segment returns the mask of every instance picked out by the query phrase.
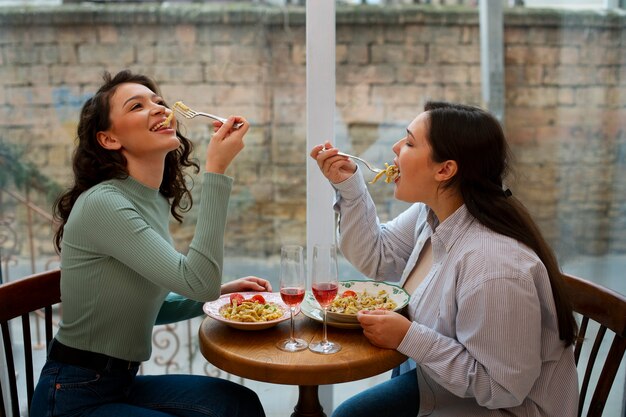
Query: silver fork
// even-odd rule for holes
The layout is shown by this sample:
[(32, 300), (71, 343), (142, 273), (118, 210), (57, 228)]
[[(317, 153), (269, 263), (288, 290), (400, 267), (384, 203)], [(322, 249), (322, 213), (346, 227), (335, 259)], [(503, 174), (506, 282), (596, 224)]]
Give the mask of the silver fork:
[(368, 169), (377, 174), (384, 171), (383, 169), (376, 168), (372, 166), (369, 162), (359, 157), (341, 152), (338, 152), (337, 155), (339, 155), (351, 158), (359, 161), (363, 163)]
[[(179, 113), (184, 117), (188, 119), (192, 119), (198, 116), (202, 116), (206, 117), (225, 123), (227, 119), (219, 116), (203, 112), (199, 112), (194, 110), (183, 104), (184, 108), (180, 106), (178, 102), (174, 104), (173, 109)], [(232, 126), (236, 129), (239, 129), (244, 124), (240, 122), (241, 123), (236, 123)]]

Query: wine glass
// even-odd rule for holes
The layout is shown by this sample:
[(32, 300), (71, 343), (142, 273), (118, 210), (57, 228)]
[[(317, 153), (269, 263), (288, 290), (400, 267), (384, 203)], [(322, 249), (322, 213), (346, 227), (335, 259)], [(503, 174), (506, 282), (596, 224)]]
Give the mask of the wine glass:
[(323, 340), (319, 342), (309, 345), (309, 349), (314, 352), (322, 354), (329, 354), (338, 352), (341, 348), (340, 344), (328, 341), (327, 336), (327, 310), (337, 294), (338, 288), (338, 277), (336, 247), (334, 244), (316, 244), (313, 249), (312, 276), (312, 291), (315, 298), (323, 309)]
[(303, 300), (305, 294), (306, 284), (304, 271), (303, 250), (303, 246), (293, 245), (286, 245), (281, 248), (280, 281), (280, 294), (283, 302), (289, 306), (291, 315), (291, 330), (289, 338), (279, 341), (276, 346), (283, 351), (294, 352), (306, 349), (308, 344), (305, 340), (299, 339), (294, 337), (294, 312), (296, 308)]

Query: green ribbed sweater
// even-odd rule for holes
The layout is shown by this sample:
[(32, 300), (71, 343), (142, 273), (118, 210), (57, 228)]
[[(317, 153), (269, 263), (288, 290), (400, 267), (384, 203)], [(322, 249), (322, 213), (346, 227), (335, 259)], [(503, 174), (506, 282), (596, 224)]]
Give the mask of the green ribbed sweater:
[(56, 338), (62, 343), (79, 349), (102, 353), (126, 360), (141, 361), (149, 359), (151, 352), (151, 337), (154, 324), (176, 321), (202, 314), (202, 302), (216, 299), (220, 294), (223, 254), (223, 240), (229, 196), (232, 186), (232, 179), (221, 174), (204, 173), (196, 230), (187, 255), (181, 254), (173, 248), (169, 231), (169, 202), (156, 190), (145, 186), (132, 178), (106, 181), (89, 189), (78, 198), (65, 225), (61, 253), (61, 294), (63, 315)]

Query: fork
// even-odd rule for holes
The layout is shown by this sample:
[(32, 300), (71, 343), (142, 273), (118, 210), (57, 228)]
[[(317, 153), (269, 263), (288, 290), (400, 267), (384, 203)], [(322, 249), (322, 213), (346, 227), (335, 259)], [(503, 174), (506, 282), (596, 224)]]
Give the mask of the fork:
[[(210, 118), (221, 122), (226, 124), (227, 119), (219, 116), (208, 113), (195, 111), (190, 108), (181, 102), (176, 102), (172, 108), (179, 113), (184, 117), (188, 119), (192, 119), (198, 116), (202, 116)], [(236, 123), (232, 126), (236, 129), (239, 129), (244, 124), (240, 122), (241, 123)]]
[(341, 152), (338, 152), (337, 155), (339, 155), (351, 158), (357, 160), (361, 162), (371, 171), (378, 174), (379, 173), (385, 171), (385, 170), (373, 167), (368, 161), (359, 157)]

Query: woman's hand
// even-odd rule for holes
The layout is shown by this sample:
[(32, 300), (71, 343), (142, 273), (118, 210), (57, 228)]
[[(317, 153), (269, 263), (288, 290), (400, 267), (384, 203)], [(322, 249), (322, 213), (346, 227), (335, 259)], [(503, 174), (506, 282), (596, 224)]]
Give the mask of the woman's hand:
[(333, 147), (329, 141), (324, 144), (315, 146), (309, 155), (318, 162), (317, 163), (321, 171), (326, 178), (333, 183), (339, 183), (347, 179), (354, 174), (357, 165), (346, 157), (338, 155), (339, 150)]
[[(214, 121), (213, 126), (215, 132), (212, 137), (207, 148), (206, 171), (210, 172), (223, 174), (236, 156), (244, 148), (243, 138), (249, 128), (249, 124), (247, 120), (240, 116), (230, 116), (225, 123)], [(244, 123), (241, 127), (237, 129), (232, 128), (235, 123)]]
[(235, 292), (253, 291), (262, 292), (272, 292), (272, 288), (270, 282), (265, 279), (253, 276), (247, 276), (221, 285), (221, 294), (225, 294)]
[(398, 313), (385, 310), (374, 310), (372, 311), (361, 311), (357, 313), (357, 317), (363, 329), (363, 333), (373, 345), (383, 348), (396, 349), (402, 341), (412, 323), (407, 318)]

